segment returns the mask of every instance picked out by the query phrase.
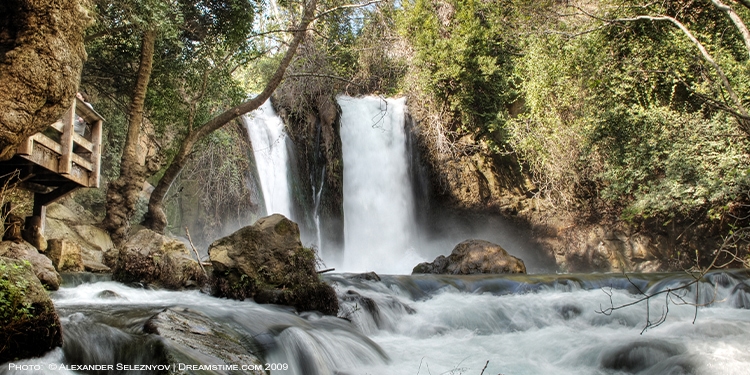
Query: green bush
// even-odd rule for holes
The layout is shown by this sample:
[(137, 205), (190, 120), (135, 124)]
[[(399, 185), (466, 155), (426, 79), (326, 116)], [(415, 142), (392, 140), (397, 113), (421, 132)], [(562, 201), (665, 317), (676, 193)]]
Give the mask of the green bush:
[(25, 260), (23, 264), (11, 263), (0, 261), (0, 325), (4, 326), (8, 326), (15, 322), (31, 319), (34, 315), (34, 309), (29, 301), (25, 298), (26, 292), (29, 286), (29, 282), (22, 277), (25, 271), (31, 268), (31, 264)]

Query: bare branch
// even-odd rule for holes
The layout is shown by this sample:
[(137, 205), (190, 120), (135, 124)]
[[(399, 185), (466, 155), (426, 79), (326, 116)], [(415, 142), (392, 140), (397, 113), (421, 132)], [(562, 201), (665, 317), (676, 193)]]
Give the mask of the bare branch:
[(285, 79), (292, 78), (314, 77), (321, 78), (326, 78), (340, 81), (356, 86), (360, 87), (362, 86), (354, 82), (343, 77), (325, 74), (305, 73), (300, 73), (296, 74), (290, 74), (285, 76)]
[(372, 0), (365, 3), (357, 4), (350, 4), (338, 6), (324, 11), (319, 14), (315, 16), (315, 20), (321, 18), (331, 13), (339, 10), (346, 9), (359, 8), (374, 4), (383, 2), (385, 0)]
[(729, 6), (723, 3), (719, 0), (712, 0), (712, 2), (717, 8), (726, 13), (735, 25), (741, 35), (747, 51), (750, 56), (750, 32), (745, 24), (736, 12)]

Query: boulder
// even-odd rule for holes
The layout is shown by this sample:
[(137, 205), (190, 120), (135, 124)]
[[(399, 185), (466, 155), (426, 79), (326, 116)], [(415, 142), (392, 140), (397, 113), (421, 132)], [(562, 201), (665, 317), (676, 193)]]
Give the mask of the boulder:
[(457, 245), (448, 257), (442, 256), (437, 257), (432, 263), (425, 262), (418, 265), (413, 269), (413, 274), (452, 274), (456, 275), (477, 274), (491, 274), (526, 273), (526, 269), (523, 261), (507, 253), (507, 251), (500, 246), (487, 241), (479, 240), (467, 240)]
[(167, 289), (200, 288), (206, 283), (206, 276), (199, 263), (192, 258), (187, 248), (182, 242), (147, 229), (142, 229), (129, 238), (120, 250), (113, 272), (113, 280), (127, 283), (134, 282), (140, 282), (150, 284)]
[(314, 251), (301, 245), (298, 225), (281, 215), (276, 214), (258, 220), (254, 225), (245, 227), (230, 235), (212, 243), (209, 248), (209, 255), (213, 267), (212, 282), (214, 295), (236, 299), (254, 298), (257, 303), (270, 303), (295, 306), (299, 311), (315, 310), (334, 316), (338, 311), (338, 301), (334, 289), (321, 281), (316, 271), (316, 255)]
[(265, 374), (261, 369), (264, 363), (251, 353), (263, 352), (263, 348), (250, 337), (239, 337), (236, 332), (226, 329), (201, 312), (184, 308), (168, 308), (149, 319), (144, 326), (144, 332), (161, 336), (165, 345), (166, 363), (182, 363), (192, 365), (246, 365), (253, 370), (245, 370), (242, 374)]
[(44, 236), (48, 239), (59, 239), (72, 241), (80, 245), (82, 258), (86, 270), (92, 272), (101, 272), (114, 266), (117, 259), (117, 252), (109, 235), (106, 231), (96, 226), (96, 220), (93, 215), (71, 199), (63, 199), (64, 204), (55, 203), (48, 205), (44, 230)]
[(0, 317), (0, 360), (0, 364), (14, 360), (39, 356), (52, 349), (62, 345), (62, 334), (60, 322), (51, 300), (28, 262), (4, 257), (0, 257)]
[(555, 253), (556, 260), (561, 269), (567, 272), (589, 272), (593, 271), (604, 272), (653, 272), (664, 271), (667, 267), (670, 255), (668, 238), (662, 235), (656, 235), (652, 236), (630, 231), (625, 228), (620, 229), (603, 226), (593, 226), (595, 227), (568, 231), (563, 237), (567, 239), (567, 243), (560, 245)]
[(46, 255), (52, 260), (52, 264), (58, 272), (81, 272), (85, 269), (82, 257), (82, 251), (79, 244), (68, 240), (60, 239), (53, 239), (48, 241), (48, 248)]
[(9, 241), (4, 241), (0, 243), (0, 256), (21, 260), (25, 260), (29, 262), (36, 276), (47, 289), (52, 290), (58, 290), (62, 280), (49, 258), (39, 253), (37, 249), (27, 242), (22, 242), (18, 243)]

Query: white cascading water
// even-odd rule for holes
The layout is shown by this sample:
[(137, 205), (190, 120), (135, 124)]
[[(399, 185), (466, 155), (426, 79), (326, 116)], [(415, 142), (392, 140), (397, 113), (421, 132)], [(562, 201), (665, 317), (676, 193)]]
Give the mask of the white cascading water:
[[(381, 281), (364, 280), (354, 275), (326, 275), (324, 279), (338, 290), (341, 319), (312, 313), (298, 313), (275, 306), (213, 298), (194, 290), (181, 292), (138, 289), (113, 282), (101, 282), (63, 287), (51, 295), (66, 335), (62, 349), (53, 350), (43, 357), (13, 362), (16, 366), (39, 365), (42, 372), (16, 371), (0, 363), (0, 374), (76, 374), (72, 371), (63, 371), (61, 364), (135, 365), (146, 363), (167, 364), (154, 347), (176, 343), (142, 331), (146, 319), (167, 307), (203, 314), (231, 335), (244, 337), (248, 349), (264, 347), (264, 363), (283, 364), (289, 370), (271, 371), (270, 375), (349, 375), (506, 374), (527, 375), (546, 374), (592, 375), (656, 374), (745, 375), (750, 365), (747, 337), (750, 333), (750, 273), (745, 270), (713, 272), (701, 280), (698, 294), (694, 285), (670, 300), (664, 293), (648, 303), (639, 303), (634, 285), (650, 294), (676, 289), (694, 280), (686, 273), (629, 275), (606, 274), (576, 275), (493, 275), (447, 276), (443, 275), (383, 276)], [(670, 306), (664, 323), (641, 334), (648, 318), (655, 323), (666, 312), (665, 302)], [(596, 312), (610, 305), (635, 304), (607, 315)], [(210, 362), (195, 351), (189, 360), (201, 365)], [(198, 333), (211, 330), (200, 324), (194, 326)], [(685, 305), (697, 301), (701, 307)]]
[(409, 274), (413, 266), (424, 260), (418, 256), (413, 248), (417, 239), (414, 210), (414, 200), (410, 182), (404, 123), (406, 99), (386, 99), (372, 96), (360, 98), (340, 96), (338, 102), (342, 111), (340, 137), (341, 135), (344, 166), (343, 177), (343, 200), (345, 223), (345, 251), (343, 263), (337, 270), (357, 272), (368, 271), (395, 274)]
[(291, 197), (289, 179), (290, 154), (288, 137), (282, 120), (274, 111), (271, 103), (268, 99), (261, 107), (242, 118), (250, 137), (261, 184), (267, 215), (279, 213), (293, 220), (291, 213)]

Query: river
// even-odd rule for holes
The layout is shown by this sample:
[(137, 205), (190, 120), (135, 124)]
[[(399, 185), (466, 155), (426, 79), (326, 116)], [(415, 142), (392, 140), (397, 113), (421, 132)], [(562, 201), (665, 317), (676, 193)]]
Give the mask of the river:
[[(426, 275), (400, 276), (381, 275), (381, 281), (365, 279), (354, 274), (326, 275), (326, 280), (337, 290), (341, 303), (340, 318), (325, 317), (315, 313), (299, 314), (287, 308), (214, 298), (196, 291), (167, 291), (143, 289), (114, 282), (66, 277), (66, 285), (51, 295), (63, 323), (65, 344), (44, 357), (3, 365), (0, 373), (16, 374), (49, 373), (98, 373), (73, 370), (80, 365), (121, 366), (101, 373), (151, 374), (159, 371), (136, 371), (137, 365), (181, 365), (165, 361), (161, 348), (171, 343), (143, 330), (145, 321), (166, 308), (186, 308), (208, 316), (219, 325), (247, 339), (249, 348), (258, 348), (264, 363), (278, 367), (270, 374), (359, 374), (391, 374), (395, 375), (456, 374), (747, 374), (750, 366), (750, 271), (712, 272), (697, 285), (671, 294), (662, 294), (648, 301), (603, 315), (600, 310), (636, 301), (642, 293), (651, 294), (689, 283), (692, 279), (688, 274), (646, 274), (625, 276), (608, 274), (570, 275), (449, 276)], [(669, 307), (664, 323), (644, 331), (647, 320), (657, 323)], [(199, 374), (244, 373), (240, 371), (184, 371)], [(10, 370), (10, 366), (38, 365), (39, 370)], [(200, 356), (181, 362), (202, 364)]]

